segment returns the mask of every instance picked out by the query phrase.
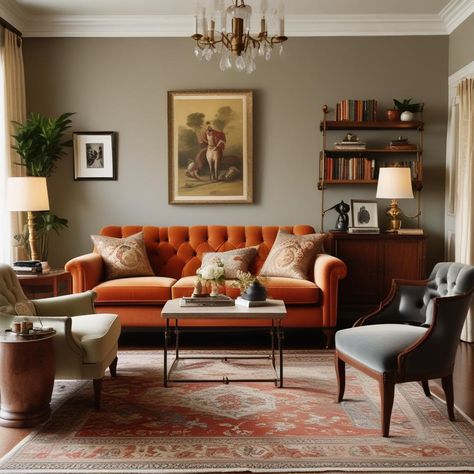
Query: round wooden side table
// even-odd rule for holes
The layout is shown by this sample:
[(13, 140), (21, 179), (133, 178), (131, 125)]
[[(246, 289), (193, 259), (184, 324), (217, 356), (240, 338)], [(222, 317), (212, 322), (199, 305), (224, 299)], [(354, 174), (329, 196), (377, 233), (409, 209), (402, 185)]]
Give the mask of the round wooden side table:
[(36, 274), (17, 274), (18, 279), (26, 296), (31, 299), (34, 299), (42, 297), (52, 297), (72, 293), (72, 279), (70, 273), (62, 269), (53, 269), (48, 272)]
[(0, 425), (8, 427), (30, 427), (47, 420), (50, 416), (50, 403), (54, 383), (55, 367), (53, 338), (55, 334), (55, 330), (23, 336), (9, 331), (0, 331)]

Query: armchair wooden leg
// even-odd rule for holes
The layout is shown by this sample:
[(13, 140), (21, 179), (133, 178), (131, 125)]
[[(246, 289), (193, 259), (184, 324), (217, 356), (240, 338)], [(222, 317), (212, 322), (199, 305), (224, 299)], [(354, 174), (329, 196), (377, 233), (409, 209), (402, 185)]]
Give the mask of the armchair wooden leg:
[(381, 410), (382, 432), (382, 437), (388, 437), (389, 435), (390, 423), (392, 410), (393, 406), (395, 385), (393, 381), (382, 379), (379, 383), (380, 392), (381, 400)]
[(338, 388), (337, 403), (341, 402), (343, 398), (345, 390), (345, 362), (336, 355), (335, 358), (335, 367), (336, 371)]
[(323, 331), (323, 332), (325, 339), (325, 348), (328, 349), (333, 346), (334, 337), (335, 331), (335, 329), (328, 328), (324, 328)]
[(102, 383), (103, 379), (101, 378), (99, 379), (93, 379), (94, 395), (95, 408), (100, 411), (101, 399)]
[(111, 363), (109, 367), (110, 373), (112, 377), (116, 377), (117, 375), (116, 370), (118, 361), (118, 357), (115, 357), (115, 358)]
[(423, 380), (421, 382), (423, 389), (424, 392), (427, 397), (431, 397), (431, 393), (430, 391), (429, 384), (428, 380)]
[(453, 378), (452, 374), (449, 375), (441, 379), (442, 385), (445, 395), (448, 414), (450, 420), (455, 422), (454, 407), (454, 395), (453, 382)]

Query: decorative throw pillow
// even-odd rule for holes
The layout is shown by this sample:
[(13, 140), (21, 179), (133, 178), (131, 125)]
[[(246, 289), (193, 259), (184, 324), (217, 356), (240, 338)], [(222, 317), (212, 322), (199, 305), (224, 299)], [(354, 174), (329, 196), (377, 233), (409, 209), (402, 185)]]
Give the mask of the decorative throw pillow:
[(137, 276), (153, 276), (154, 274), (149, 262), (144, 242), (143, 231), (125, 238), (118, 238), (96, 235), (92, 235), (91, 238), (95, 246), (96, 251), (100, 254), (105, 264), (106, 278), (108, 280), (119, 278)]
[(15, 311), (18, 316), (35, 316), (37, 315), (35, 306), (34, 305), (32, 301), (28, 300), (24, 300), (17, 302), (15, 305)]
[(250, 263), (257, 253), (257, 247), (248, 247), (224, 252), (214, 252), (204, 253), (202, 259), (202, 266), (207, 265), (213, 261), (213, 259), (218, 258), (223, 262), (225, 271), (225, 279), (237, 279), (238, 277), (237, 273), (240, 271), (247, 272)]
[(296, 235), (280, 230), (260, 272), (260, 275), (270, 277), (286, 277), (298, 279), (307, 279), (310, 267), (314, 262), (317, 254), (321, 253), (325, 234), (316, 234)]

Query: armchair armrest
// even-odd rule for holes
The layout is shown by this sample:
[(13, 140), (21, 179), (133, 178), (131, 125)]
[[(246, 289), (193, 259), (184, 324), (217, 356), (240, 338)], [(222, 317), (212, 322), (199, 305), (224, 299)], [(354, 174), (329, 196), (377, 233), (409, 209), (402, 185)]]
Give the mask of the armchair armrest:
[(413, 380), (439, 378), (448, 375), (453, 371), (459, 339), (466, 315), (471, 304), (472, 292), (453, 296), (437, 297), (433, 299), (433, 316), (431, 325), (423, 336), (417, 341), (398, 355), (398, 370), (401, 377), (405, 380)]
[(71, 317), (79, 315), (91, 314), (95, 313), (94, 302), (96, 297), (96, 293), (92, 291), (88, 291), (82, 293), (41, 299), (33, 301), (37, 314), (41, 317), (48, 316), (62, 316), (66, 315)]
[[(426, 280), (415, 280), (393, 279), (391, 289), (388, 295), (380, 304), (378, 309), (358, 319), (353, 326), (359, 326), (373, 324), (400, 323), (405, 322), (415, 322), (420, 310), (423, 306), (423, 297), (426, 285)], [(409, 316), (411, 312), (413, 317)]]
[(347, 268), (344, 262), (336, 257), (326, 254), (319, 254), (315, 260), (314, 269), (314, 282), (320, 289), (322, 293), (322, 307), (323, 325), (326, 327), (335, 327), (337, 322), (338, 308), (338, 288), (339, 280), (345, 278), (347, 274)]
[(89, 253), (72, 259), (67, 262), (64, 268), (71, 273), (72, 279), (73, 292), (78, 293), (93, 289), (96, 286), (103, 281), (104, 275), (104, 266), (102, 258), (99, 254), (93, 253)]

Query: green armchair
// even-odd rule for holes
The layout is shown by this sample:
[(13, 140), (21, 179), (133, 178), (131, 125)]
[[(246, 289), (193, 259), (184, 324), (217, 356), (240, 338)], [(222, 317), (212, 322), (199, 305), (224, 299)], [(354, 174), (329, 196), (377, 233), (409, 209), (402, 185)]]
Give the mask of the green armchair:
[(378, 380), (380, 389), (382, 436), (387, 437), (389, 432), (391, 413), (393, 405), (395, 384), (413, 381), (420, 381), (426, 396), (430, 396), (428, 380), (441, 378), (446, 398), (449, 419), (454, 421), (454, 394), (452, 377), (461, 330), (471, 303), (474, 287), (474, 267), (458, 263), (442, 262), (435, 266), (428, 280), (422, 281), (394, 280), (391, 293), (378, 310), (358, 320), (354, 327), (336, 332), (336, 344), (335, 362), (338, 384), (337, 403), (342, 401), (345, 388), (345, 362)]
[[(95, 407), (100, 408), (102, 381), (105, 372), (108, 366), (112, 377), (116, 375), (118, 340), (121, 330), (120, 322), (116, 314), (95, 314), (94, 304), (95, 294), (92, 290), (77, 294), (36, 300), (32, 300), (37, 314), (44, 327), (52, 327), (57, 331), (54, 338), (55, 360), (55, 379), (93, 379)], [(9, 329), (16, 315), (15, 304), (27, 299), (12, 268), (5, 264), (0, 264), (0, 330)]]

